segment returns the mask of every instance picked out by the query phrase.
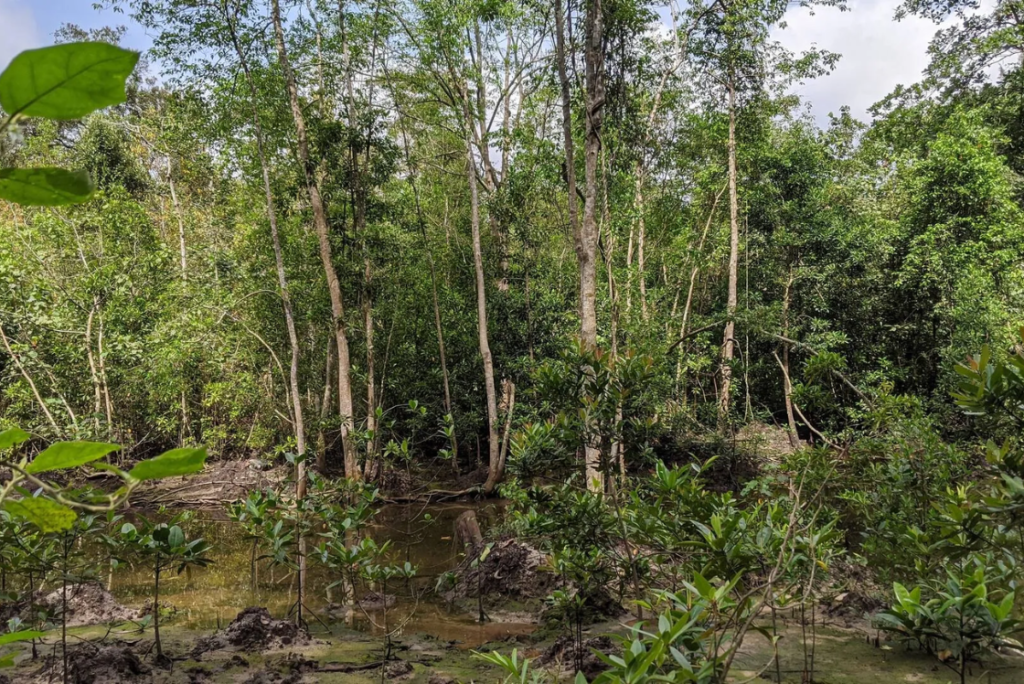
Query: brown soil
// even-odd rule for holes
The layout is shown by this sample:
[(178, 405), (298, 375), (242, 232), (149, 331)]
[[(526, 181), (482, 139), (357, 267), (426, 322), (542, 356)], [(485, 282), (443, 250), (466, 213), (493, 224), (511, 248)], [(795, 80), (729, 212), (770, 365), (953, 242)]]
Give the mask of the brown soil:
[[(781, 427), (760, 423), (751, 423), (742, 427), (735, 435), (735, 441), (738, 449), (755, 456), (763, 457), (770, 461), (778, 461), (782, 457), (794, 453), (796, 449), (791, 442), (788, 431)], [(798, 440), (797, 445), (803, 445)]]
[[(560, 670), (575, 671), (576, 647), (573, 639), (567, 636), (562, 636), (557, 639), (547, 650), (536, 659), (535, 664), (541, 667), (553, 667)], [(582, 671), (589, 679), (595, 677), (607, 668), (593, 652), (594, 649), (607, 653), (616, 651), (613, 640), (606, 636), (601, 636), (583, 640), (582, 647), (583, 654)]]
[[(68, 683), (73, 684), (130, 684), (149, 681), (151, 669), (143, 663), (130, 644), (123, 642), (100, 644), (83, 642), (68, 647)], [(42, 681), (61, 681), (61, 673), (64, 659), (58, 655), (48, 659), (38, 678)]]
[[(89, 582), (69, 586), (67, 590), (67, 623), (69, 627), (120, 622), (137, 619), (140, 612), (122, 605), (98, 583)], [(58, 614), (62, 604), (62, 589), (57, 589), (46, 596), (40, 601), (57, 610)]]
[(375, 592), (370, 592), (359, 599), (358, 604), (363, 610), (370, 611), (379, 611), (386, 608), (390, 609), (396, 602), (396, 597), (392, 594), (382, 594)]
[(494, 594), (519, 598), (537, 598), (547, 595), (554, 579), (552, 575), (540, 570), (546, 559), (543, 553), (532, 547), (512, 539), (507, 539), (495, 543), (487, 557), (474, 568), (472, 564), (479, 556), (479, 551), (470, 551), (457, 570), (458, 581), (448, 600)]
[(290, 622), (272, 618), (265, 607), (249, 607), (242, 611), (225, 629), (210, 636), (199, 639), (191, 652), (192, 658), (199, 660), (204, 653), (216, 650), (236, 650), (250, 652), (259, 652), (293, 646), (309, 645), (316, 642), (305, 632)]
[(218, 505), (245, 497), (249, 491), (273, 485), (284, 480), (287, 474), (285, 468), (268, 468), (259, 458), (238, 461), (219, 461), (207, 464), (201, 472), (192, 475), (148, 481), (138, 488), (133, 496), (133, 503), (143, 506), (152, 506), (172, 503), (176, 506)]

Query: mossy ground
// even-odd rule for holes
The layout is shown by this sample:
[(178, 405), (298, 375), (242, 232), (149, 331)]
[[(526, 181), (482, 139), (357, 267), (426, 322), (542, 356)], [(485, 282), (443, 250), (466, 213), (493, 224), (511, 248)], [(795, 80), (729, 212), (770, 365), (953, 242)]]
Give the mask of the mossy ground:
[[(285, 678), (297, 671), (292, 682), (317, 683), (371, 684), (382, 681), (379, 667), (352, 672), (332, 672), (324, 670), (380, 663), (384, 647), (381, 639), (341, 627), (317, 635), (318, 644), (257, 653), (218, 651), (205, 654), (197, 661), (187, 656), (197, 638), (208, 633), (170, 624), (161, 628), (164, 652), (176, 658), (170, 671), (152, 667), (152, 675), (132, 681), (157, 684), (228, 683), (241, 684), (263, 670), (278, 672)], [(873, 644), (874, 633), (864, 629), (833, 626), (818, 627), (814, 641), (814, 682), (821, 684), (944, 684), (960, 681), (958, 676), (931, 657), (893, 643)], [(427, 684), (430, 680), (480, 684), (504, 681), (498, 670), (474, 657), (472, 650), (425, 635), (410, 634), (395, 640), (394, 655), (412, 665), (412, 671), (400, 678), (385, 675), (384, 681), (401, 681), (413, 684)], [(764, 636), (751, 632), (737, 656), (730, 680), (734, 682), (777, 681), (771, 644)], [(804, 683), (805, 653), (801, 625), (792, 619), (781, 622), (779, 650), (783, 683)], [(967, 681), (988, 684), (1024, 684), (1024, 658), (1009, 654), (990, 658), (972, 668)], [(69, 629), (69, 641), (115, 639), (131, 642), (147, 663), (151, 662), (152, 630), (139, 633), (131, 624), (109, 628), (97, 626)], [(38, 647), (40, 660), (31, 661), (28, 646), (21, 646), (17, 666), (4, 672), (14, 683), (46, 682), (42, 660), (53, 653), (59, 657), (59, 630), (49, 633)], [(479, 650), (497, 650), (509, 653), (514, 648), (530, 659), (544, 652), (554, 638), (547, 634), (542, 641), (521, 637), (483, 645)], [(608, 621), (587, 628), (586, 637), (625, 633), (626, 625)], [(550, 672), (550, 681), (571, 682), (569, 674)], [(313, 661), (323, 670), (303, 670), (301, 662)], [(58, 672), (48, 681), (60, 681)]]

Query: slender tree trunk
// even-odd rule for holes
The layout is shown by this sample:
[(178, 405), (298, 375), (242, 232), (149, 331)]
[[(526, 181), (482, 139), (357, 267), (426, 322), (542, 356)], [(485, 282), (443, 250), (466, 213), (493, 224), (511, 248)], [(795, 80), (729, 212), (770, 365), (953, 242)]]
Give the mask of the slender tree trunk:
[[(492, 493), (503, 475), (501, 471), (496, 392), (492, 357), (489, 344), (485, 284), (480, 228), (479, 195), (477, 185), (476, 170), (471, 139), (467, 138), (467, 163), (471, 205), (471, 223), (476, 285), (479, 344), (484, 370), (486, 399), (487, 403), (489, 453), (488, 474), (483, 491), (488, 494)], [(472, 126), (472, 120), (466, 107), (466, 126)]]
[(157, 660), (162, 660), (163, 655), (159, 629), (159, 593), (160, 571), (159, 559), (156, 560), (154, 568), (155, 572), (153, 613), (154, 635), (156, 654)]
[[(563, 141), (565, 152), (565, 178), (568, 188), (568, 218), (578, 255), (583, 251), (583, 238), (580, 228), (578, 213), (576, 180), (570, 87), (566, 66), (565, 49), (565, 21), (562, 0), (555, 0), (556, 37), (556, 58), (560, 83)], [(580, 303), (580, 316), (582, 321), (584, 315), (582, 308), (583, 301), (581, 296)]]
[(648, 318), (646, 281), (645, 276), (645, 256), (646, 226), (644, 214), (645, 210), (645, 202), (643, 192), (642, 172), (638, 160), (637, 167), (636, 205), (638, 226), (637, 235), (637, 270), (641, 311), (642, 318), (646, 321)]
[(176, 217), (179, 229), (179, 246), (181, 275), (183, 281), (187, 281), (187, 263), (185, 231), (181, 209), (178, 199), (173, 178), (172, 163), (170, 153), (168, 153), (167, 162), (167, 175), (172, 202)]
[[(795, 418), (792, 397), (792, 389), (790, 377), (790, 363), (789, 358), (790, 346), (788, 342), (784, 342), (782, 355), (783, 377), (786, 410), (789, 429), (789, 438), (791, 445), (796, 449), (799, 445), (799, 438)], [(789, 276), (785, 285), (782, 309), (782, 323), (783, 337), (789, 338), (789, 316), (791, 293), (794, 280), (793, 269), (791, 265)]]
[[(592, 349), (597, 347), (596, 284), (598, 168), (601, 139), (604, 98), (604, 58), (602, 0), (588, 0), (585, 37), (586, 86), (585, 185), (583, 217), (581, 227), (581, 238), (577, 249), (580, 277), (581, 338), (583, 343)], [(603, 477), (600, 471), (600, 450), (589, 442), (585, 447), (585, 471), (588, 489), (604, 491)]]
[[(355, 480), (362, 479), (351, 441), (353, 410), (350, 371), (350, 357), (344, 318), (344, 304), (339, 280), (334, 267), (327, 214), (309, 155), (305, 118), (300, 105), (295, 77), (288, 58), (281, 18), (279, 0), (272, 0), (272, 17), (275, 33), (275, 41), (282, 72), (284, 76), (297, 135), (297, 150), (313, 212), (320, 253), (329, 290), (338, 357), (338, 368), (339, 406), (346, 475)], [(305, 494), (305, 477), (304, 470), (300, 464), (300, 471), (297, 475), (301, 491), (296, 493), (301, 499)]]
[(320, 454), (324, 454), (323, 458), (325, 459), (326, 449), (327, 445), (323, 425), (326, 421), (330, 411), (331, 404), (332, 348), (333, 345), (329, 343), (326, 352), (325, 373), (324, 388), (320, 406), (318, 434), (317, 440), (318, 458), (321, 458)]
[(94, 391), (94, 422), (97, 436), (100, 432), (100, 415), (102, 411), (102, 394), (99, 376), (92, 348), (92, 332), (95, 315), (98, 305), (98, 296), (94, 298), (93, 306), (90, 310), (87, 320), (85, 333), (86, 339), (85, 347)]
[[(258, 95), (251, 73), (246, 55), (239, 42), (234, 24), (228, 16), (228, 25), (232, 42), (240, 62), (251, 97), (252, 117), (258, 154), (262, 175), (267, 214), (271, 233), (279, 291), (282, 302), (291, 353), (289, 376), (290, 394), (297, 450), (300, 456), (306, 453), (304, 419), (298, 377), (299, 370), (300, 348), (284, 262), (267, 157), (261, 119), (257, 105)], [(317, 456), (318, 466), (322, 469), (325, 464), (323, 452), (319, 452)]]
[(104, 405), (107, 424), (107, 434), (110, 435), (113, 429), (113, 408), (109, 388), (108, 378), (105, 367), (104, 334), (104, 322), (102, 308), (98, 310), (98, 316), (99, 322), (97, 340), (97, 354), (100, 378), (102, 386), (102, 392), (104, 400)]
[(728, 425), (732, 376), (731, 362), (734, 357), (735, 337), (735, 316), (737, 305), (739, 241), (735, 122), (735, 84), (730, 73), (728, 87), (728, 107), (729, 111), (728, 138), (728, 179), (730, 203), (730, 247), (727, 304), (727, 319), (724, 332), (721, 356), (721, 382), (719, 402), (719, 430), (724, 431)]
[[(685, 340), (689, 319), (692, 309), (693, 297), (698, 274), (701, 266), (697, 260), (703, 252), (703, 248), (710, 228), (712, 224), (719, 201), (728, 186), (728, 181), (715, 196), (697, 248), (692, 254), (693, 263), (691, 270), (688, 289), (680, 326), (679, 340)], [(675, 379), (678, 393), (682, 396), (682, 402), (686, 404), (685, 388), (681, 386), (682, 370), (682, 362), (684, 351), (681, 342), (677, 357), (676, 374)]]
[(19, 358), (13, 351), (2, 325), (0, 323), (0, 340), (2, 340), (4, 347), (22, 376), (26, 381), (32, 391), (33, 395), (50, 425), (56, 434), (61, 434), (62, 432), (41, 396), (34, 382), (21, 362)]

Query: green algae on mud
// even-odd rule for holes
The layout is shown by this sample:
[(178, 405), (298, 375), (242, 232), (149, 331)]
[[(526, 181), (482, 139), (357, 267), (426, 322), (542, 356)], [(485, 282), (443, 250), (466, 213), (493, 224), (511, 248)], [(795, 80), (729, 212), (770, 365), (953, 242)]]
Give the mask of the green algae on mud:
[[(170, 672), (153, 667), (145, 679), (124, 680), (133, 684), (188, 684), (195, 682), (240, 684), (267, 670), (299, 684), (327, 683), (368, 684), (381, 681), (382, 639), (335, 624), (329, 632), (316, 633), (316, 643), (260, 652), (239, 652), (231, 649), (206, 652), (198, 660), (189, 656), (196, 641), (212, 631), (188, 627), (173, 619), (161, 629), (166, 651), (176, 659)], [(819, 626), (814, 637), (814, 681), (820, 684), (947, 684), (956, 678), (932, 657), (894, 645), (876, 647), (866, 642), (869, 635), (861, 629)], [(413, 684), (427, 684), (432, 681), (482, 684), (503, 681), (503, 675), (491, 666), (473, 657), (473, 652), (426, 634), (409, 633), (396, 640), (395, 655), (413, 668), (399, 680)], [(734, 684), (746, 681), (776, 681), (771, 643), (752, 631), (743, 644), (729, 679)], [(804, 645), (800, 623), (789, 619), (780, 621), (779, 666), (784, 684), (803, 683)], [(986, 684), (1019, 684), (1024, 681), (1024, 658), (1008, 654), (976, 664), (968, 681)], [(98, 626), (69, 629), (72, 640), (122, 639), (131, 643), (148, 664), (147, 650), (152, 642), (149, 628), (140, 634), (130, 623), (109, 628)], [(524, 657), (535, 659), (551, 647), (554, 637), (535, 643), (521, 637), (479, 645), (479, 650), (509, 652), (516, 647)], [(43, 683), (47, 676), (40, 676), (42, 661), (27, 661), (28, 647), (22, 644), (17, 666), (7, 672), (13, 682)], [(585, 638), (626, 633), (627, 625), (619, 622), (604, 622), (585, 631)], [(40, 657), (59, 653), (59, 632), (55, 630), (44, 637)], [(572, 678), (553, 667), (546, 669), (548, 682), (570, 682)], [(397, 677), (386, 676), (385, 681), (399, 681)], [(362, 668), (347, 672), (336, 670)]]

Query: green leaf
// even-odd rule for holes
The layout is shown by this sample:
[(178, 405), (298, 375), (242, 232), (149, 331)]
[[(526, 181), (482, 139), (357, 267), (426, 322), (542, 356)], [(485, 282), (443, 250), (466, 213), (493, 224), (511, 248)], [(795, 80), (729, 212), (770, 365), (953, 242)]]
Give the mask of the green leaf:
[(36, 457), (26, 468), (26, 472), (34, 474), (60, 469), (76, 467), (101, 458), (121, 448), (119, 445), (107, 443), (77, 441), (75, 442), (59, 442), (52, 445)]
[(23, 518), (34, 524), (44, 533), (60, 532), (69, 529), (77, 518), (76, 513), (68, 507), (50, 499), (26, 497), (19, 500), (10, 500), (4, 503), (5, 509), (14, 516)]
[(207, 455), (205, 448), (194, 449), (188, 448), (179, 448), (168, 451), (154, 458), (140, 462), (129, 472), (129, 476), (137, 480), (145, 480), (162, 478), (193, 473), (202, 470)]
[(44, 632), (31, 630), (24, 630), (0, 635), (0, 646), (12, 643), (26, 641), (44, 636)]
[(0, 450), (8, 449), (18, 445), (30, 439), (31, 435), (17, 427), (0, 432)]
[(72, 171), (51, 167), (36, 167), (32, 168), (0, 168), (0, 198), (22, 205), (41, 206), (58, 206), (86, 202), (93, 194), (93, 184), (85, 171)]
[(78, 119), (98, 109), (126, 102), (125, 82), (134, 69), (140, 55), (104, 42), (78, 42), (25, 51), (16, 56), (0, 76), (0, 105), (10, 115), (19, 114), (62, 120)]
[(182, 530), (179, 526), (175, 525), (170, 528), (168, 534), (168, 546), (173, 549), (174, 549), (184, 546), (185, 540), (184, 534)]

